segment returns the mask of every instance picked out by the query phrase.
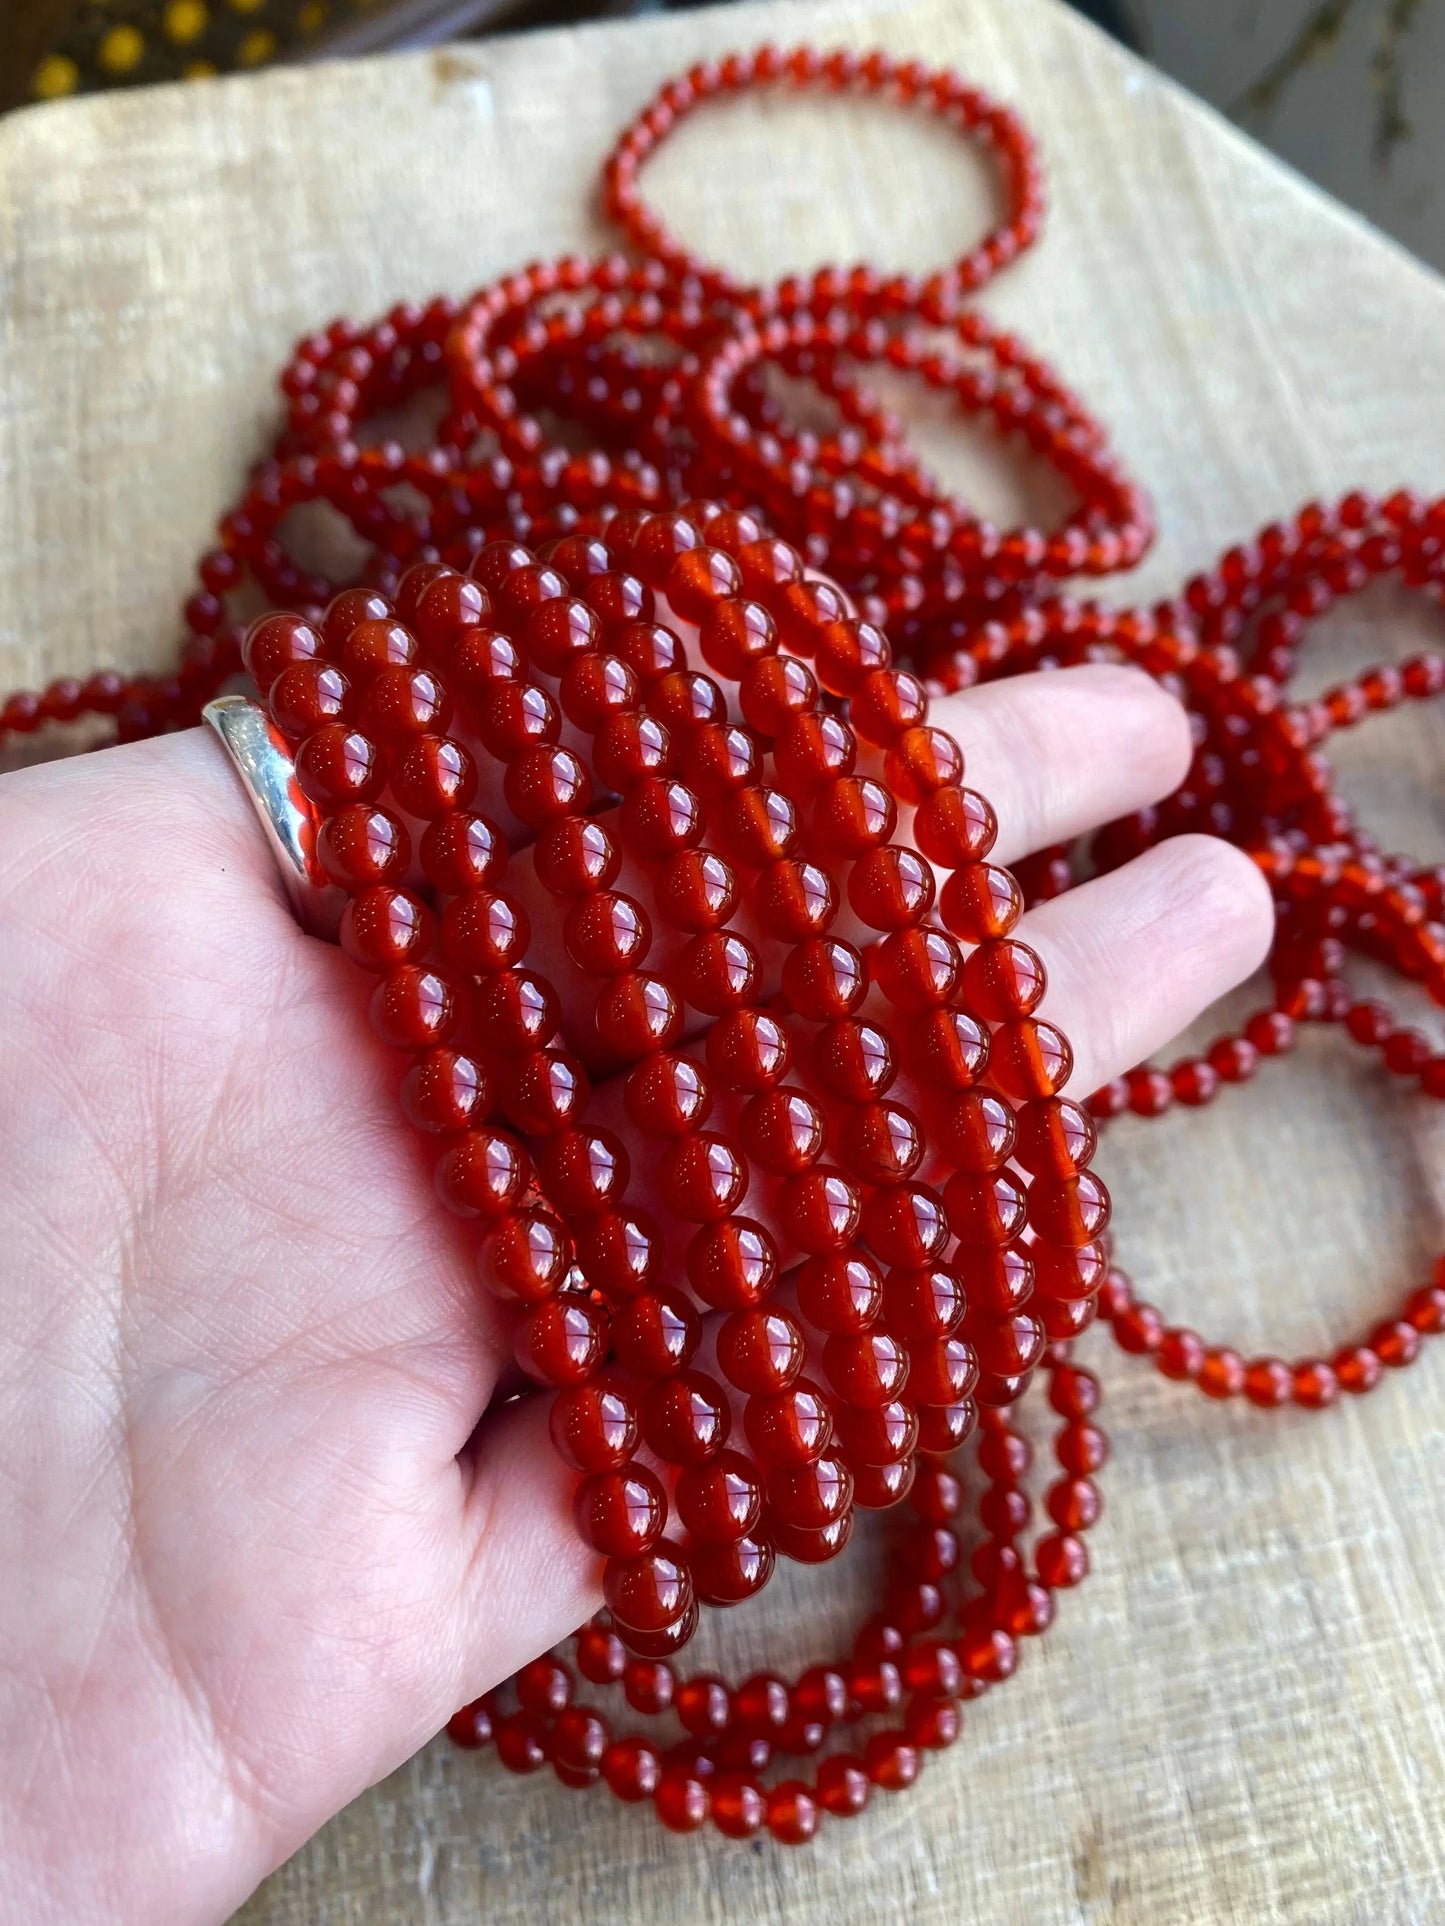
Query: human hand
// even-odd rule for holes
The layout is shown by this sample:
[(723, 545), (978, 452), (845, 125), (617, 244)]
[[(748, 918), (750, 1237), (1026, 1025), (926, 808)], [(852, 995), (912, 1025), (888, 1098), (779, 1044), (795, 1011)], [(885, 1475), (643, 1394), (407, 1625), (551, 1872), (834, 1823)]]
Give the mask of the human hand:
[[(570, 1481), (546, 1440), (544, 1399), (488, 1405), (511, 1352), (507, 1312), (476, 1283), (472, 1236), (435, 1201), (426, 1151), (394, 1101), (399, 1066), (365, 1022), (366, 978), (293, 924), (245, 798), (213, 742), (196, 732), (0, 777), (0, 1470), (0, 1540), (9, 1550), (0, 1606), (0, 1916), (36, 1922), (216, 1921), (344, 1803), (409, 1756), (459, 1706), (562, 1637), (597, 1606), (598, 1569), (571, 1526)], [(1031, 913), (1018, 928), (1050, 971), (1047, 1013), (1075, 1044), (1074, 1093), (1086, 1093), (1162, 1044), (1263, 958), (1272, 922), (1268, 891), (1250, 861), (1225, 844), (1185, 836)], [(1184, 713), (1138, 672), (1091, 666), (989, 686), (936, 705), (999, 814), (1002, 862), (1157, 800), (1182, 779), (1191, 751)]]

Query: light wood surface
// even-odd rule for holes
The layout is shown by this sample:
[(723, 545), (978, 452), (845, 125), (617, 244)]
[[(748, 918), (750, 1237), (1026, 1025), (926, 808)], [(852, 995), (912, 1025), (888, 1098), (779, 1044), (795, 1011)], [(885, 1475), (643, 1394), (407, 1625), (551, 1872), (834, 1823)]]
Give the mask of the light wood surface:
[[(293, 338), (341, 309), (367, 316), (401, 297), (465, 288), (523, 260), (605, 242), (593, 210), (593, 173), (614, 131), (666, 73), (701, 53), (770, 36), (887, 47), (955, 65), (1023, 108), (1042, 138), (1054, 189), (1049, 235), (985, 300), (1053, 358), (1102, 414), (1160, 509), (1160, 544), (1120, 598), (1155, 594), (1309, 494), (1361, 484), (1445, 487), (1445, 295), (1437, 281), (1048, 0), (919, 0), (915, 3), (738, 8), (25, 113), (0, 126), (0, 682), (94, 664), (168, 661), (187, 571), (273, 420), (272, 371)], [(1445, 1347), (1368, 1400), (1322, 1417), (1216, 1410), (1097, 1341), (1116, 1444), (1091, 1579), (1012, 1684), (971, 1712), (965, 1741), (910, 1794), (796, 1852), (671, 1835), (606, 1799), (515, 1778), (437, 1744), (335, 1821), (243, 1911), (246, 1926), (428, 1925), (902, 1919), (974, 1926), (1430, 1925), (1445, 1918)], [(1209, 1333), (1289, 1355), (1354, 1333), (1425, 1277), (1445, 1218), (1445, 1130), (1335, 1039), (1324, 1038), (1206, 1113), (1118, 1127), (1104, 1149), (1125, 1260), (1152, 1297)], [(955, 251), (986, 205), (976, 166), (941, 132), (889, 111), (769, 99), (720, 110), (684, 130), (652, 175), (664, 207), (694, 240), (760, 277), (835, 256), (922, 266)], [(1340, 754), (1387, 843), (1445, 857), (1441, 723), (1419, 714), (1374, 724)], [(730, 1665), (827, 1648), (855, 1614), (862, 1556), (785, 1586), (704, 1636)], [(1350, 663), (1414, 648), (1439, 619), (1383, 596), (1327, 623), (1304, 671), (1312, 687)], [(1040, 486), (931, 418), (919, 431), (998, 508)]]

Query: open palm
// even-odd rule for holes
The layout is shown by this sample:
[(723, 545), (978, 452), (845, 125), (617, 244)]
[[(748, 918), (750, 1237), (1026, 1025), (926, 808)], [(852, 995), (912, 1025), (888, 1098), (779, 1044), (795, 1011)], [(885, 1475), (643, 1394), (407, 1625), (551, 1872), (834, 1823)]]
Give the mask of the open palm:
[[(547, 1446), (542, 1399), (488, 1406), (511, 1351), (505, 1311), (476, 1284), (472, 1237), (435, 1201), (427, 1153), (395, 1103), (399, 1067), (365, 1023), (366, 982), (344, 957), (295, 928), (240, 788), (212, 741), (194, 733), (0, 777), (0, 1485), (0, 1540), (9, 1555), (0, 1600), (0, 1915), (42, 1922), (218, 1920), (341, 1805), (413, 1752), (455, 1709), (575, 1627), (598, 1603), (598, 1568), (571, 1528), (569, 1480)], [(1261, 959), (1271, 930), (1268, 893), (1249, 861), (1223, 844), (1188, 836), (1029, 914), (1019, 930), (1049, 965), (1049, 1014), (1074, 1040), (1074, 1092), (1086, 1092), (1159, 1046)], [(998, 812), (1004, 862), (1156, 800), (1182, 779), (1191, 751), (1184, 714), (1142, 674), (1091, 666), (980, 689), (937, 706)]]

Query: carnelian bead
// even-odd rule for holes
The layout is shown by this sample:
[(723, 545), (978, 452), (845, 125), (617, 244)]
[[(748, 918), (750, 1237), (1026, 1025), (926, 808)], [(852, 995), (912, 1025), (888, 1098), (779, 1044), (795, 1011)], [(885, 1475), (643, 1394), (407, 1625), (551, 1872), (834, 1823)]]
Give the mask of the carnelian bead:
[(527, 1056), (556, 1032), (561, 1010), (555, 993), (546, 981), (531, 971), (514, 970), (492, 976), (474, 992), (473, 1015), (480, 1034), (485, 1036), (489, 1050), (508, 1057)]
[(945, 1186), (944, 1200), (950, 1226), (962, 1245), (1001, 1245), (1009, 1242), (1021, 1232), (1028, 1217), (1028, 1200), (1024, 1191), (1006, 1174), (973, 1175), (959, 1172)]
[(813, 1069), (825, 1091), (849, 1103), (862, 1104), (884, 1092), (894, 1080), (896, 1072), (893, 1046), (886, 1032), (865, 1021), (842, 1019), (830, 1022), (818, 1033), (813, 1050)]
[(1055, 1096), (1071, 1076), (1074, 1056), (1065, 1036), (1052, 1025), (1035, 1018), (1022, 1018), (1003, 1024), (993, 1034), (988, 1057), (989, 1077), (1002, 1092), (1018, 1101)]
[(775, 1563), (775, 1553), (771, 1544), (750, 1532), (736, 1538), (695, 1543), (691, 1550), (697, 1595), (705, 1604), (723, 1606), (742, 1602), (764, 1588), (772, 1575)]
[(566, 814), (585, 810), (591, 797), (591, 780), (586, 767), (570, 749), (558, 746), (540, 746), (526, 750), (507, 768), (503, 788), (509, 807), (521, 821), (535, 828)]
[(1280, 1359), (1260, 1358), (1247, 1365), (1243, 1383), (1244, 1396), (1251, 1402), (1262, 1407), (1280, 1406), (1290, 1401), (1293, 1393), (1293, 1377), (1288, 1367)]
[(605, 1720), (579, 1706), (569, 1706), (562, 1711), (553, 1728), (551, 1743), (553, 1769), (564, 1784), (579, 1789), (595, 1783), (600, 1776), (601, 1763), (610, 1742), (610, 1732)]
[(918, 1122), (912, 1113), (896, 1103), (884, 1102), (859, 1105), (846, 1115), (839, 1134), (838, 1153), (852, 1174), (868, 1183), (895, 1184), (911, 1176), (923, 1158), (924, 1142)]
[(434, 929), (433, 918), (423, 903), (409, 892), (383, 885), (366, 890), (349, 900), (343, 909), (339, 931), (341, 945), (346, 954), (362, 967), (379, 972), (422, 959), (430, 947)]
[(1224, 1348), (1207, 1350), (1196, 1381), (1207, 1396), (1222, 1400), (1239, 1395), (1245, 1387), (1245, 1363), (1237, 1352)]
[(441, 940), (444, 953), (460, 970), (487, 976), (507, 969), (523, 957), (530, 942), (530, 923), (525, 910), (512, 896), (481, 889), (450, 900), (442, 918)]
[(930, 795), (915, 811), (912, 829), (913, 837), (921, 853), (938, 866), (953, 869), (967, 866), (987, 856), (997, 836), (997, 820), (989, 803), (978, 793), (964, 788), (947, 788)]
[(849, 726), (836, 716), (816, 713), (796, 715), (783, 725), (774, 742), (774, 766), (779, 787), (793, 799), (809, 797), (825, 784), (850, 774), (856, 758), (856, 741)]
[(939, 1107), (934, 1139), (939, 1151), (957, 1171), (984, 1174), (1001, 1169), (1013, 1154), (1016, 1136), (1016, 1112), (999, 1097), (986, 1091), (968, 1090)]
[(744, 1413), (744, 1425), (749, 1442), (757, 1457), (770, 1468), (795, 1466), (807, 1463), (823, 1454), (833, 1434), (833, 1415), (828, 1402), (817, 1386), (804, 1379), (782, 1392), (748, 1399)]
[(617, 1471), (629, 1464), (641, 1436), (636, 1409), (625, 1393), (609, 1383), (595, 1380), (564, 1388), (556, 1394), (549, 1416), (550, 1436), (561, 1458), (576, 1469), (596, 1473)]
[[(609, 649), (627, 663), (647, 689), (677, 671), (685, 664), (685, 652), (679, 639), (672, 630), (651, 621), (653, 595), (633, 577), (604, 577), (593, 580), (588, 589), (588, 599), (611, 625), (608, 640)], [(638, 599), (637, 590), (646, 599), (644, 612), (620, 621), (610, 618), (606, 601), (615, 596), (629, 602)], [(604, 585), (614, 580), (616, 588), (606, 589)]]
[(516, 1674), (514, 1682), (519, 1704), (524, 1711), (543, 1717), (556, 1715), (567, 1707), (572, 1697), (573, 1682), (565, 1666), (553, 1658), (543, 1656), (524, 1665)]
[(1294, 1397), (1301, 1406), (1310, 1409), (1321, 1409), (1335, 1402), (1339, 1394), (1340, 1387), (1335, 1371), (1322, 1360), (1308, 1360), (1293, 1366), (1292, 1376)]
[(773, 657), (777, 648), (777, 630), (772, 618), (761, 604), (734, 596), (729, 599), (710, 599), (697, 617), (700, 625), (699, 644), (705, 661), (717, 674), (738, 680), (753, 663)]
[(813, 938), (797, 944), (788, 955), (782, 971), (783, 993), (799, 1016), (826, 1023), (851, 1014), (866, 996), (868, 984), (867, 971), (860, 952), (851, 944), (835, 938)]
[(864, 1333), (832, 1335), (823, 1346), (822, 1363), (830, 1384), (847, 1405), (861, 1409), (877, 1408), (900, 1397), (909, 1379), (909, 1355), (897, 1338), (879, 1329)]
[(1066, 1532), (1058, 1532), (1041, 1537), (1035, 1548), (1035, 1564), (1042, 1582), (1054, 1589), (1070, 1588), (1081, 1582), (1089, 1570), (1087, 1547), (1077, 1535)]
[(624, 1633), (629, 1630), (645, 1632), (660, 1631), (685, 1612), (692, 1599), (692, 1581), (685, 1554), (680, 1547), (663, 1538), (654, 1549), (639, 1557), (610, 1560), (604, 1578), (604, 1595)]
[(892, 650), (887, 638), (879, 628), (869, 622), (848, 618), (826, 624), (817, 635), (814, 660), (819, 678), (831, 694), (848, 696), (871, 676), (891, 667)]
[(621, 869), (621, 852), (616, 841), (603, 824), (592, 819), (570, 816), (544, 826), (532, 848), (533, 867), (539, 881), (551, 892), (566, 899), (604, 890), (613, 882)]
[(623, 1670), (624, 1693), (630, 1706), (648, 1716), (656, 1716), (668, 1710), (673, 1703), (676, 1687), (675, 1673), (664, 1659), (629, 1655)]
[(897, 805), (886, 789), (870, 778), (848, 775), (829, 785), (811, 806), (810, 829), (823, 851), (830, 856), (858, 857), (889, 842), (897, 821)]
[(715, 1379), (700, 1371), (687, 1370), (659, 1381), (645, 1397), (642, 1415), (644, 1437), (650, 1449), (659, 1457), (678, 1465), (701, 1464), (715, 1458), (725, 1443), (730, 1430), (731, 1414), (727, 1398)]
[(791, 656), (769, 655), (753, 661), (743, 670), (739, 683), (739, 704), (746, 724), (764, 737), (775, 737), (792, 716), (811, 711), (818, 700), (818, 683), (806, 664)]
[(568, 1217), (585, 1217), (609, 1210), (622, 1199), (629, 1178), (629, 1158), (621, 1141), (609, 1132), (583, 1129), (560, 1133), (543, 1143), (538, 1152), (538, 1167), (547, 1194), (552, 1204)]
[(476, 698), (477, 729), (484, 749), (493, 757), (507, 762), (520, 756), (527, 748), (554, 744), (560, 735), (561, 716), (551, 696), (536, 683), (514, 680), (491, 680)]
[[(978, 1402), (984, 1395), (984, 1380), (981, 1374), (976, 1379), (978, 1389), (976, 1397), (963, 1398), (952, 1404), (923, 1406), (919, 1409), (917, 1447), (920, 1452), (945, 1456), (957, 1450), (971, 1435), (977, 1424)], [(1012, 1380), (1008, 1380), (1009, 1389), (995, 1402), (1011, 1402), (1017, 1391)]]
[(478, 1270), (483, 1282), (499, 1295), (533, 1304), (558, 1289), (572, 1259), (572, 1245), (560, 1221), (544, 1208), (534, 1206), (521, 1209), (502, 1219), (478, 1253)]
[(1066, 1178), (1079, 1175), (1092, 1159), (1097, 1141), (1095, 1126), (1087, 1111), (1072, 1101), (1058, 1098), (1028, 1103), (1016, 1114), (1017, 1132), (1014, 1153), (1021, 1167), (1033, 1174)]
[(322, 630), (328, 651), (333, 653), (339, 650), (355, 627), (365, 620), (386, 621), (395, 611), (385, 597), (372, 588), (359, 587), (341, 591), (328, 605), (322, 623)]
[(892, 1004), (908, 1011), (948, 1005), (955, 997), (963, 969), (963, 957), (959, 946), (951, 936), (939, 930), (910, 928), (896, 930), (875, 947), (869, 960), (874, 982)]
[(1419, 1352), (1422, 1337), (1415, 1326), (1405, 1319), (1383, 1322), (1370, 1333), (1369, 1347), (1386, 1367), (1398, 1369), (1414, 1361)]
[(1166, 1376), (1183, 1382), (1197, 1379), (1206, 1355), (1206, 1346), (1198, 1334), (1187, 1328), (1177, 1327), (1165, 1330), (1160, 1337), (1156, 1355), (1159, 1369)]
[(325, 724), (302, 741), (295, 754), (296, 778), (304, 794), (314, 803), (327, 810), (339, 804), (371, 802), (380, 794), (385, 778), (385, 766), (377, 745), (368, 737), (342, 722)]
[(627, 1209), (605, 1212), (577, 1225), (577, 1257), (585, 1275), (596, 1287), (614, 1300), (629, 1297), (650, 1288), (662, 1255), (662, 1241), (656, 1223), (645, 1214)]
[(480, 1699), (457, 1711), (449, 1721), (446, 1728), (447, 1737), (460, 1748), (471, 1750), (480, 1749), (493, 1741), (494, 1725), (492, 1710), (485, 1699)]
[(891, 789), (902, 800), (917, 804), (940, 790), (956, 787), (961, 784), (964, 766), (962, 753), (952, 738), (942, 731), (926, 725), (917, 725), (905, 731), (887, 751), (885, 757), (885, 775)]
[(865, 1331), (877, 1318), (883, 1299), (883, 1284), (877, 1267), (860, 1253), (852, 1253), (811, 1257), (795, 1275), (799, 1305), (808, 1321), (822, 1331), (843, 1334)]
[(429, 1132), (450, 1134), (463, 1131), (484, 1116), (490, 1095), (483, 1067), (473, 1059), (448, 1048), (426, 1052), (408, 1071), (402, 1086), (402, 1105), (411, 1122)]
[(663, 1767), (659, 1754), (643, 1740), (636, 1738), (626, 1738), (612, 1742), (601, 1759), (602, 1775), (609, 1788), (619, 1799), (631, 1803), (638, 1803), (652, 1798), (660, 1784)]
[(612, 1319), (613, 1342), (619, 1364), (642, 1377), (661, 1378), (683, 1369), (689, 1363), (702, 1337), (698, 1316), (687, 1298), (679, 1293), (655, 1292), (631, 1297), (615, 1309)]
[[(591, 733), (601, 730), (614, 714), (635, 711), (641, 699), (640, 679), (630, 665), (616, 655), (595, 653), (573, 657), (562, 674), (559, 697), (563, 712), (579, 727)], [(542, 612), (544, 618), (554, 608), (563, 605), (554, 604)]]
[(861, 1761), (851, 1754), (836, 1754), (820, 1763), (816, 1777), (818, 1803), (825, 1810), (837, 1816), (855, 1816), (865, 1809), (871, 1796), (872, 1784)]
[(819, 1529), (836, 1521), (847, 1513), (852, 1503), (853, 1479), (846, 1463), (838, 1456), (824, 1455), (807, 1464), (774, 1471), (767, 1481), (768, 1502), (776, 1521), (805, 1529)]
[(730, 799), (719, 811), (716, 832), (717, 842), (727, 856), (744, 866), (761, 867), (787, 856), (798, 836), (797, 811), (789, 798), (778, 789), (758, 788), (743, 791)]
[(755, 1781), (738, 1771), (724, 1771), (716, 1774), (710, 1782), (710, 1815), (715, 1828), (727, 1837), (741, 1839), (753, 1837), (766, 1823), (768, 1808), (764, 1793)]
[(692, 1238), (687, 1257), (688, 1280), (699, 1297), (706, 1303), (721, 1309), (743, 1308), (761, 1302), (771, 1289), (779, 1267), (776, 1247), (764, 1228), (748, 1218), (737, 1217), (705, 1227)]
[(547, 1761), (545, 1730), (542, 1722), (531, 1714), (520, 1712), (501, 1719), (496, 1725), (494, 1737), (498, 1757), (507, 1769), (515, 1773), (526, 1773), (539, 1770)]
[(602, 619), (583, 601), (560, 594), (537, 605), (526, 621), (525, 636), (528, 652), (539, 668), (548, 675), (560, 675), (581, 656), (599, 651), (605, 642)]
[(1029, 1187), (1029, 1221), (1039, 1236), (1057, 1245), (1081, 1247), (1102, 1236), (1110, 1220), (1111, 1204), (1107, 1190), (1093, 1172), (1085, 1171), (1076, 1177), (1062, 1180), (1039, 1178)]
[(362, 684), (388, 668), (406, 668), (417, 660), (418, 644), (411, 632), (399, 622), (388, 619), (362, 621), (354, 626), (340, 648), (339, 663), (354, 683)]
[(520, 1369), (539, 1383), (550, 1385), (576, 1384), (588, 1378), (605, 1353), (608, 1321), (600, 1306), (555, 1294), (533, 1307), (514, 1338), (514, 1357)]
[[(657, 786), (672, 772), (676, 759), (672, 734), (656, 717), (646, 714), (620, 713), (609, 718), (597, 735), (593, 747), (593, 765), (601, 784), (629, 799), (640, 788), (647, 797), (658, 794)], [(644, 839), (647, 824), (634, 812), (623, 820), (629, 834), (640, 842)], [(675, 789), (664, 788), (662, 792), (672, 798), (687, 798), (694, 822), (697, 808), (679, 784)], [(668, 843), (659, 848), (656, 853), (676, 844)]]
[(627, 1077), (624, 1095), (627, 1110), (634, 1123), (649, 1135), (682, 1136), (699, 1128), (709, 1113), (713, 1102), (710, 1082), (699, 1065), (690, 1057), (668, 1051), (651, 1057)]
[(247, 631), (242, 644), (242, 659), (257, 688), (264, 694), (270, 690), (288, 666), (321, 656), (325, 651), (321, 635), (307, 622), (298, 616), (284, 613), (262, 615)]
[(749, 1461), (737, 1452), (724, 1449), (706, 1465), (685, 1465), (678, 1478), (675, 1490), (676, 1515), (695, 1540), (726, 1541), (745, 1537), (754, 1531), (762, 1514), (763, 1492), (761, 1481)]
[(617, 975), (600, 991), (594, 1015), (598, 1037), (604, 1047), (620, 1058), (630, 1060), (677, 1045), (684, 1030), (684, 1013), (681, 1003), (665, 980), (655, 975), (640, 972)]
[(491, 1130), (472, 1130), (446, 1151), (437, 1165), (436, 1182), (439, 1195), (450, 1208), (462, 1216), (494, 1218), (507, 1214), (522, 1198), (531, 1180), (531, 1165), (523, 1149), (507, 1133)]
[(585, 1109), (590, 1092), (589, 1081), (579, 1061), (563, 1049), (549, 1048), (514, 1059), (502, 1066), (498, 1089), (505, 1112), (516, 1128), (529, 1135), (545, 1136), (573, 1127)]
[(653, 1798), (659, 1820), (671, 1831), (684, 1833), (696, 1830), (704, 1824), (708, 1816), (710, 1803), (708, 1787), (705, 1781), (678, 1763), (664, 1763)]
[(481, 584), (448, 570), (424, 585), (412, 600), (408, 619), (417, 638), (426, 650), (442, 661), (466, 631), (481, 627), (491, 615), (490, 601)]
[(746, 1394), (765, 1394), (786, 1389), (802, 1371), (805, 1353), (804, 1333), (796, 1321), (781, 1311), (758, 1309), (736, 1312), (726, 1318), (717, 1335), (718, 1362), (731, 1383)]
[(696, 1131), (676, 1141), (665, 1150), (658, 1166), (658, 1183), (669, 1208), (693, 1223), (707, 1223), (730, 1217), (739, 1206), (748, 1187), (747, 1161), (727, 1138), (712, 1132)]
[(710, 931), (689, 940), (676, 961), (677, 987), (692, 1007), (709, 1016), (721, 1016), (756, 1000), (762, 974), (760, 957), (754, 945), (738, 935), (722, 931)]
[[(928, 712), (928, 698), (921, 682), (909, 672), (880, 670), (866, 677), (851, 693), (850, 720), (860, 736), (869, 743), (891, 751), (920, 727)], [(894, 780), (890, 771), (890, 786), (899, 794), (905, 793)], [(914, 793), (907, 800), (922, 801), (923, 795)]]
[(1380, 1358), (1367, 1346), (1352, 1346), (1341, 1350), (1331, 1363), (1341, 1390), (1352, 1395), (1362, 1395), (1375, 1387), (1384, 1373)]
[(579, 1487), (574, 1500), (574, 1513), (579, 1531), (589, 1544), (606, 1556), (633, 1556), (648, 1552), (661, 1534), (667, 1518), (667, 1501), (662, 1487), (654, 1475), (638, 1465), (624, 1470), (611, 1470), (587, 1476)]
[(909, 1067), (928, 1083), (946, 1090), (966, 1090), (979, 1080), (988, 1065), (991, 1051), (990, 1036), (974, 1018), (961, 1010), (935, 1010), (917, 1019), (906, 1034), (906, 1051)]
[(1016, 881), (1010, 872), (988, 862), (974, 862), (954, 871), (942, 888), (939, 907), (947, 927), (966, 942), (980, 944), (1006, 936), (1023, 910), (1023, 898)]
[(397, 881), (406, 873), (410, 859), (410, 838), (403, 824), (391, 813), (362, 803), (346, 804), (325, 819), (317, 836), (317, 854), (331, 881), (350, 891), (358, 891), (372, 885)]
[(379, 670), (370, 680), (360, 704), (361, 726), (381, 742), (395, 748), (424, 733), (444, 733), (450, 719), (451, 701), (439, 679), (428, 670), (409, 666), (392, 666)]
[(771, 1089), (787, 1074), (792, 1054), (788, 1034), (777, 1019), (763, 1011), (742, 1009), (727, 1013), (709, 1027), (706, 1049), (709, 1067), (726, 1086), (738, 1092), (760, 1093)]
[(860, 1221), (861, 1201), (858, 1189), (840, 1173), (820, 1166), (786, 1177), (775, 1192), (775, 1205), (783, 1232), (798, 1249), (810, 1254), (823, 1254), (843, 1250), (853, 1242)]
[(459, 895), (493, 886), (500, 879), (507, 862), (507, 845), (495, 823), (485, 816), (458, 811), (429, 822), (422, 837), (419, 854), (428, 880), (443, 893)]
[(795, 942), (807, 936), (820, 936), (833, 921), (837, 907), (836, 893), (828, 874), (816, 865), (797, 857), (785, 857), (768, 866), (759, 878), (754, 893), (754, 911), (764, 932), (778, 939)]
[[(910, 931), (926, 915), (933, 902), (934, 884), (932, 870), (924, 859), (907, 848), (889, 846), (871, 850), (854, 863), (848, 879), (848, 900), (856, 916), (871, 927), (883, 931)], [(916, 933), (925, 942), (932, 937), (945, 944), (936, 932)], [(951, 982), (947, 991), (937, 996), (937, 1001), (944, 1002), (952, 988)]]
[(655, 884), (659, 911), (669, 927), (691, 933), (716, 929), (729, 919), (737, 902), (737, 879), (731, 865), (712, 851), (685, 848), (668, 857), (657, 875)]
[(918, 1460), (912, 1455), (888, 1465), (857, 1464), (854, 1468), (854, 1506), (859, 1509), (890, 1509), (898, 1504), (908, 1495), (915, 1478)]
[(866, 1743), (863, 1756), (864, 1766), (871, 1783), (885, 1790), (895, 1791), (905, 1789), (916, 1781), (921, 1767), (920, 1753), (903, 1730), (887, 1730), (873, 1734)]
[(651, 925), (643, 909), (631, 895), (603, 889), (575, 903), (563, 921), (563, 941), (570, 957), (581, 969), (595, 975), (616, 975), (637, 968), (651, 946)]
[(449, 580), (455, 571), (435, 561), (425, 560), (416, 562), (401, 575), (395, 594), (396, 611), (405, 622), (410, 622), (426, 593), (435, 583)]
[(351, 711), (349, 680), (339, 668), (317, 658), (292, 663), (275, 679), (267, 697), (267, 707), (274, 722), (294, 742), (324, 725), (346, 719)]
[(1035, 952), (1026, 945), (1010, 939), (981, 943), (969, 956), (964, 967), (964, 986), (972, 1011), (989, 1020), (999, 1022), (1030, 1014), (1040, 1002), (1047, 984), (1042, 963)]
[(941, 1264), (891, 1270), (886, 1287), (886, 1305), (890, 1327), (907, 1341), (918, 1340), (925, 1342), (950, 1337), (963, 1319), (967, 1304), (963, 1282), (958, 1272)]
[(411, 963), (391, 970), (378, 983), (370, 1004), (373, 1026), (383, 1041), (400, 1048), (414, 1050), (444, 1042), (459, 1021), (457, 1001), (450, 983), (438, 973)]

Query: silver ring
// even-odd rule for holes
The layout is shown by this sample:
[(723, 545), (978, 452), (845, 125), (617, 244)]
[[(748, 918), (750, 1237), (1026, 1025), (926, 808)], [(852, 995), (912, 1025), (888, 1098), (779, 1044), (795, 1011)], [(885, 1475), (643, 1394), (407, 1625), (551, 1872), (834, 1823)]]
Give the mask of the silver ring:
[(202, 719), (219, 740), (250, 799), (277, 864), (298, 922), (307, 933), (334, 943), (346, 894), (328, 878), (318, 853), (319, 813), (300, 788), (290, 746), (260, 705), (242, 694), (226, 694), (213, 699), (202, 709)]

